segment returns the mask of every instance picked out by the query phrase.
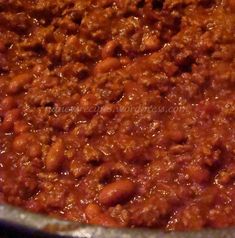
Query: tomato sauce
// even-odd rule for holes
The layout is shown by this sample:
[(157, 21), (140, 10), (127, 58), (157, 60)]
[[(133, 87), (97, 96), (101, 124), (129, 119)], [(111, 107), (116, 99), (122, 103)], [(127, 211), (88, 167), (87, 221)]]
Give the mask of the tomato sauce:
[(0, 202), (15, 205), (31, 211), (67, 220), (112, 227), (144, 227), (168, 230), (196, 230), (206, 228), (223, 228), (235, 225), (235, 49), (235, 0), (35, 0), (2, 0), (0, 4)]

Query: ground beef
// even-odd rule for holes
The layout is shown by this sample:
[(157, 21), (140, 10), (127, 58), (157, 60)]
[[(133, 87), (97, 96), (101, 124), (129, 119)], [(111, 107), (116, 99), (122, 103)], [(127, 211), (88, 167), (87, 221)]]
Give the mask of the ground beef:
[(0, 202), (15, 205), (31, 211), (73, 221), (112, 227), (147, 227), (168, 230), (195, 230), (208, 227), (221, 228), (235, 225), (235, 30), (235, 0), (50, 0), (2, 0), (0, 4)]

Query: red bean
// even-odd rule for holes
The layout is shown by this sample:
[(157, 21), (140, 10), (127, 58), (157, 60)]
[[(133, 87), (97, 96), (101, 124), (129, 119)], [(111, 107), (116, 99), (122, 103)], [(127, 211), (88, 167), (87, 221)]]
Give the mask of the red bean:
[(64, 143), (62, 139), (58, 139), (54, 144), (52, 144), (51, 148), (50, 148), (45, 160), (45, 165), (47, 170), (51, 172), (57, 171), (61, 166), (64, 159), (64, 152), (65, 148)]
[(106, 73), (110, 71), (119, 69), (121, 67), (121, 63), (120, 63), (119, 59), (111, 57), (109, 57), (102, 61), (97, 64), (95, 68), (95, 72), (98, 74)]
[(85, 212), (85, 214), (88, 220), (89, 218), (89, 220), (92, 219), (97, 216), (101, 213), (102, 213), (102, 211), (100, 207), (96, 204), (90, 204), (86, 207)]
[(135, 184), (131, 181), (127, 179), (123, 179), (107, 185), (103, 188), (99, 195), (99, 202), (104, 205), (110, 206), (118, 204), (126, 201), (132, 197), (134, 195), (136, 188)]
[(1, 105), (1, 110), (6, 111), (10, 110), (16, 107), (17, 105), (15, 99), (13, 97), (7, 96), (9, 97), (6, 97), (2, 100)]
[(25, 121), (21, 120), (17, 121), (14, 123), (14, 131), (17, 135), (18, 134), (29, 131), (30, 127), (29, 126)]
[(225, 185), (229, 183), (234, 181), (235, 175), (235, 167), (234, 165), (232, 166), (228, 166), (230, 167), (219, 172), (217, 176), (215, 178), (217, 184), (220, 184)]
[(31, 82), (33, 78), (32, 74), (28, 73), (23, 73), (25, 74), (16, 75), (18, 76), (13, 77), (9, 85), (8, 89), (9, 93), (18, 93), (22, 90), (23, 90), (25, 85)]
[(167, 134), (168, 139), (174, 142), (179, 143), (185, 140), (186, 138), (186, 137), (183, 131), (179, 129), (175, 128), (172, 128)]
[(13, 149), (14, 151), (22, 153), (25, 152), (28, 147), (31, 143), (33, 139), (33, 136), (29, 133), (23, 133), (21, 134), (16, 137), (15, 138), (13, 142)]
[(42, 153), (41, 146), (39, 142), (39, 141), (36, 140), (36, 138), (33, 134), (29, 133), (25, 132), (27, 133), (22, 133), (16, 137), (15, 138), (13, 142), (13, 150), (19, 153), (24, 153), (33, 158), (38, 157), (40, 157)]
[(28, 149), (28, 155), (33, 158), (38, 157), (40, 157), (42, 153), (41, 144), (40, 146), (39, 142), (35, 142), (31, 144)]
[(89, 223), (96, 225), (99, 225), (107, 227), (120, 227), (120, 224), (113, 218), (107, 214), (102, 212), (101, 208), (98, 205), (94, 204), (90, 204), (86, 207), (85, 212), (86, 216), (89, 221)]
[(11, 110), (6, 112), (2, 125), (2, 130), (6, 132), (9, 132), (12, 128), (13, 130), (14, 122), (19, 119), (20, 115), (20, 109), (13, 109)]

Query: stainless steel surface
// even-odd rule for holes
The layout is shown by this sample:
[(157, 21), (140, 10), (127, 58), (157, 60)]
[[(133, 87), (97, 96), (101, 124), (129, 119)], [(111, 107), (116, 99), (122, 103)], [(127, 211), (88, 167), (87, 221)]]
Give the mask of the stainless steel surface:
[[(121, 229), (113, 229), (100, 227), (96, 226), (82, 225), (75, 222), (71, 222), (59, 220), (46, 216), (39, 215), (24, 211), (24, 210), (7, 205), (0, 205), (0, 233), (7, 230), (12, 231), (16, 230), (18, 235), (22, 232), (29, 235), (26, 237), (41, 237), (45, 238), (51, 235), (58, 237), (65, 237), (88, 238), (235, 238), (235, 228), (226, 229), (218, 230), (211, 230), (213, 229), (191, 232), (172, 232), (168, 233), (153, 229), (133, 229), (129, 228)], [(18, 238), (16, 235), (14, 238)]]

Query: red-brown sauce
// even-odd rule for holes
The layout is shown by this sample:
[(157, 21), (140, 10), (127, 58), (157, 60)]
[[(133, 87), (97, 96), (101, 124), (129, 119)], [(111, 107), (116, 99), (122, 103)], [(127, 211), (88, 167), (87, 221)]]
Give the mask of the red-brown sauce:
[(0, 4), (0, 186), (0, 202), (11, 204), (36, 212), (68, 220), (113, 227), (146, 227), (170, 230), (196, 230), (208, 227), (221, 228), (235, 225), (235, 57), (235, 0), (46, 0), (2, 0)]

